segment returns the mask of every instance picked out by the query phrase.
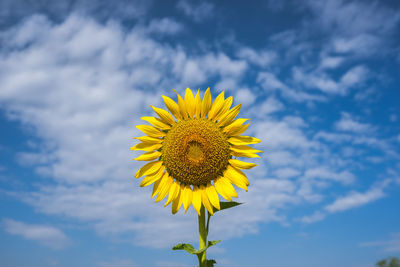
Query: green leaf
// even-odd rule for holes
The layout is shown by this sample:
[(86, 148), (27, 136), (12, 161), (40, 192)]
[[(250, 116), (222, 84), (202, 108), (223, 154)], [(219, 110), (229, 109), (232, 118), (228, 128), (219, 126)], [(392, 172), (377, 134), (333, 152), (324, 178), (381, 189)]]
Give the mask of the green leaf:
[(184, 250), (191, 254), (195, 254), (197, 255), (202, 253), (208, 249), (210, 247), (214, 245), (215, 245), (221, 241), (222, 240), (218, 240), (216, 241), (208, 241), (207, 245), (203, 248), (199, 250), (195, 250), (193, 246), (190, 244), (181, 243), (176, 245), (171, 249), (173, 250)]
[(216, 264), (216, 261), (212, 259), (208, 259), (210, 260), (207, 260), (207, 267), (214, 267), (214, 264)]
[(203, 248), (199, 250), (198, 250), (196, 254), (199, 254), (205, 251), (210, 247), (215, 245), (221, 241), (222, 240), (218, 240), (216, 241), (208, 241), (207, 245)]
[(220, 204), (220, 210), (219, 210), (214, 207), (214, 213), (220, 211), (225, 210), (223, 209), (228, 209), (242, 204), (244, 203), (234, 202), (236, 201), (225, 202), (221, 201)]
[(189, 244), (181, 243), (176, 245), (171, 249), (174, 250), (184, 250), (191, 254), (198, 254), (195, 252), (197, 252), (191, 244)]

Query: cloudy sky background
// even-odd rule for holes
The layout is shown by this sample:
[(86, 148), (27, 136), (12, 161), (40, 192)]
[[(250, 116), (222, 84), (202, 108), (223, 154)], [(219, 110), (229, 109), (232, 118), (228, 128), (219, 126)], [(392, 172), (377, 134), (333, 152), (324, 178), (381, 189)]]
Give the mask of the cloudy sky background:
[(136, 142), (131, 138), (140, 134), (135, 125), (141, 123), (139, 117), (152, 114), (148, 104), (163, 107), (161, 94), (175, 98), (172, 87), (182, 94), (187, 87), (202, 90), (211, 87), (214, 98), (221, 90), (234, 97), (234, 103), (244, 104), (240, 116), (253, 119), (247, 133), (261, 139), (262, 158), (254, 161), (260, 165), (247, 173), (251, 184), (248, 193), (240, 191), (239, 199), (244, 205), (212, 217), (210, 240), (224, 239), (208, 253), (222, 266), (344, 266), (372, 266), (377, 260), (389, 256), (400, 256), (400, 90), (400, 4), (395, 1), (276, 1), (270, 0), (251, 5), (236, 1), (201, 2), (197, 1), (25, 1), (3, 0), (0, 4), (0, 259), (3, 266), (152, 266), (159, 267), (196, 265), (195, 257), (169, 249), (180, 241), (196, 243), (197, 218), (192, 209), (186, 214), (171, 215), (170, 209), (150, 199), (150, 188), (140, 188), (133, 175), (142, 164), (131, 160), (137, 155), (128, 149)]

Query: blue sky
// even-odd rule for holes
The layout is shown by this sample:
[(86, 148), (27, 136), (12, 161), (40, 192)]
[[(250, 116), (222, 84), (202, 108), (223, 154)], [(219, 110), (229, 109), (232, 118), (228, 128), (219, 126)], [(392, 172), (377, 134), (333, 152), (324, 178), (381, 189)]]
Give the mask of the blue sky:
[(140, 117), (152, 114), (149, 105), (163, 106), (161, 94), (174, 97), (173, 88), (182, 93), (188, 87), (203, 90), (210, 86), (214, 97), (222, 90), (234, 97), (234, 102), (243, 104), (241, 116), (253, 119), (248, 133), (261, 139), (262, 158), (254, 160), (259, 166), (248, 172), (250, 183), (249, 192), (240, 192), (239, 200), (245, 204), (212, 217), (210, 240), (223, 239), (221, 243), (209, 250), (209, 255), (217, 260), (219, 266), (344, 266), (355, 267), (374, 266), (375, 261), (388, 256), (400, 256), (400, 90), (400, 4), (396, 1), (272, 1), (260, 1), (251, 5), (238, 1), (51, 1), (23, 1), (3, 0), (0, 4), (0, 260), (2, 266), (136, 266), (175, 267), (196, 265), (194, 257), (170, 249), (180, 241), (196, 243), (196, 214), (191, 210), (186, 214), (171, 215), (170, 209), (150, 199), (150, 188), (141, 188), (133, 176), (142, 163), (132, 161), (136, 154), (129, 150), (139, 133), (135, 126), (140, 123)]

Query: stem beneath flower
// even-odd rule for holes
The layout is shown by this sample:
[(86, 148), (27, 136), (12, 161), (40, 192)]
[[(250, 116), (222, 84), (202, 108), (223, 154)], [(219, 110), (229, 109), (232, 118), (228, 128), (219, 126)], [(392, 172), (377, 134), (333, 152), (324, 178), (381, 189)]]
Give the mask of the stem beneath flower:
[[(202, 204), (201, 209), (200, 216), (198, 216), (199, 230), (199, 249), (205, 248), (206, 247), (207, 239), (207, 230), (209, 229), (206, 229), (205, 210), (204, 206)], [(207, 251), (202, 252), (204, 253), (198, 254), (199, 266), (200, 267), (207, 267), (206, 252)]]

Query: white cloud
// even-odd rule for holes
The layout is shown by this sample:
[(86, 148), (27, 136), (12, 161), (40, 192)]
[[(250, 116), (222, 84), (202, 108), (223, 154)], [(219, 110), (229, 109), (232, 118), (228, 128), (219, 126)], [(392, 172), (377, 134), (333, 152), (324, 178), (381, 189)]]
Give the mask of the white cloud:
[(341, 115), (341, 119), (335, 123), (336, 130), (343, 131), (357, 133), (362, 133), (366, 134), (370, 132), (374, 129), (370, 124), (358, 122), (348, 113), (342, 111)]
[[(312, 141), (309, 141), (302, 131), (300, 127), (297, 126), (290, 121), (288, 122), (284, 120), (279, 121), (271, 120), (259, 121), (255, 126), (255, 135), (262, 140), (261, 147), (270, 149), (273, 148), (277, 148), (281, 149), (288, 148), (308, 148), (315, 145)], [(301, 121), (303, 119), (299, 118)]]
[(14, 235), (18, 235), (26, 239), (36, 241), (46, 246), (50, 247), (54, 249), (61, 249), (68, 245), (70, 242), (69, 238), (60, 230), (52, 226), (44, 225), (28, 224), (10, 219), (3, 219), (3, 226), (5, 231), (9, 233)]
[(326, 73), (317, 71), (315, 72), (307, 73), (302, 69), (298, 67), (295, 67), (292, 69), (294, 81), (301, 83), (305, 86), (310, 88), (317, 89), (327, 94), (336, 94), (343, 95), (346, 93), (345, 88), (341, 87), (338, 83), (329, 77)]
[(275, 170), (274, 173), (278, 178), (288, 178), (295, 177), (300, 175), (300, 171), (296, 169), (289, 167), (285, 167), (287, 168), (280, 168)]
[(238, 103), (243, 103), (241, 104), (245, 107), (249, 107), (252, 103), (253, 104), (256, 99), (256, 95), (249, 89), (247, 88), (243, 88), (238, 90), (237, 89), (235, 99)]
[(347, 195), (339, 198), (335, 200), (332, 204), (327, 205), (325, 208), (327, 211), (332, 213), (337, 212), (343, 211), (364, 205), (374, 201), (381, 198), (385, 196), (381, 188), (377, 187), (379, 188), (372, 188), (364, 193), (356, 192), (355, 191), (351, 192)]
[(245, 48), (241, 48), (237, 53), (237, 57), (244, 59), (253, 64), (264, 68), (270, 65), (276, 60), (277, 56), (276, 52), (266, 50), (256, 51), (253, 49), (247, 47), (243, 47)]
[(310, 94), (299, 90), (293, 89), (289, 87), (276, 77), (276, 75), (272, 73), (263, 71), (259, 73), (257, 77), (257, 83), (267, 92), (281, 91), (283, 97), (297, 102), (314, 101), (324, 101), (326, 100), (323, 96)]
[(309, 216), (304, 216), (299, 219), (302, 223), (306, 223), (307, 224), (317, 222), (322, 220), (327, 216), (323, 213), (318, 211), (313, 214)]
[(274, 97), (271, 96), (266, 99), (262, 102), (252, 106), (249, 110), (249, 115), (250, 113), (253, 118), (255, 117), (259, 119), (264, 119), (269, 115), (278, 111), (280, 111), (284, 109), (284, 105), (278, 100)]
[(366, 75), (367, 77), (368, 72), (367, 68), (363, 66), (356, 66), (349, 70), (342, 76), (340, 81), (343, 86), (348, 87), (352, 87), (358, 85), (362, 83), (366, 80)]
[(334, 69), (341, 65), (343, 63), (344, 59), (343, 57), (337, 57), (339, 56), (331, 57), (333, 56), (329, 56), (327, 57), (323, 57), (323, 58), (320, 64), (320, 68), (325, 69)]
[(345, 38), (343, 37), (333, 39), (332, 44), (334, 52), (344, 54), (356, 54), (366, 55), (371, 52), (376, 50), (381, 44), (382, 46), (381, 40), (377, 37), (373, 35), (367, 34), (361, 34), (354, 37)]
[(194, 3), (194, 1), (182, 0), (180, 0), (176, 5), (179, 10), (180, 10), (188, 17), (199, 23), (207, 19), (208, 19), (214, 15), (214, 10), (215, 8), (213, 4), (206, 2), (202, 2), (198, 4)]
[(378, 3), (369, 4), (362, 2), (354, 1), (330, 0), (323, 3), (316, 1), (308, 1), (309, 5), (316, 15), (317, 20), (316, 25), (330, 31), (333, 31), (339, 34), (351, 36), (353, 35), (372, 32), (376, 34), (388, 34), (394, 30), (400, 18), (400, 16), (396, 11)]
[(162, 34), (173, 35), (178, 33), (182, 31), (184, 27), (183, 26), (183, 25), (179, 23), (175, 20), (171, 18), (164, 18), (160, 19), (153, 19), (150, 23), (146, 30), (149, 32), (153, 33)]
[(360, 243), (360, 246), (363, 247), (378, 247), (382, 248), (383, 251), (387, 253), (399, 253), (400, 251), (400, 233), (392, 233), (389, 239), (387, 240), (382, 240), (378, 241), (366, 242)]
[(338, 212), (342, 212), (347, 210), (357, 208), (385, 197), (384, 188), (391, 184), (395, 180), (391, 179), (386, 179), (381, 182), (373, 184), (370, 189), (362, 193), (355, 191), (350, 191), (347, 195), (338, 197), (331, 204), (325, 205), (323, 209), (319, 211), (315, 211), (312, 215), (300, 217), (296, 220), (306, 223), (313, 223), (322, 220), (326, 218), (328, 214), (333, 214)]
[(355, 176), (351, 173), (347, 171), (338, 172), (334, 172), (325, 168), (326, 167), (316, 167), (318, 168), (313, 168), (309, 169), (305, 172), (304, 177), (307, 179), (324, 179), (336, 181), (346, 185), (353, 183), (355, 180)]

